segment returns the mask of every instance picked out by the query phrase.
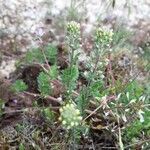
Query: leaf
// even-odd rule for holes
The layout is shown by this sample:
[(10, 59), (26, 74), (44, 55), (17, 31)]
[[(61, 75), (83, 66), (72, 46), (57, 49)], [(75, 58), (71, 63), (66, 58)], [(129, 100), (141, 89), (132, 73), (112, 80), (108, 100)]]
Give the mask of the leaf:
[(38, 77), (37, 79), (38, 81), (38, 88), (42, 95), (50, 95), (51, 94), (51, 90), (50, 79), (48, 75), (49, 74), (47, 74), (43, 72), (41, 72)]
[(50, 121), (52, 121), (50, 122), (54, 121), (54, 112), (49, 108), (44, 108), (43, 111), (44, 116)]
[(55, 65), (51, 66), (51, 67), (48, 73), (49, 73), (49, 75), (51, 79), (52, 80), (57, 78), (58, 74), (58, 72), (57, 65)]
[(77, 98), (76, 100), (77, 102), (77, 107), (80, 111), (83, 117), (84, 116), (86, 115), (85, 110), (87, 107), (89, 103), (89, 99), (87, 97), (88, 90), (87, 92), (88, 89), (87, 88), (83, 88), (80, 92), (80, 94)]
[(62, 78), (62, 80), (66, 87), (71, 88), (69, 89), (74, 89), (75, 88), (76, 80), (78, 79), (79, 73), (78, 67), (74, 65), (74, 67), (73, 65), (70, 69), (70, 67), (64, 70), (63, 70), (61, 78)]
[[(57, 49), (54, 45), (50, 44), (48, 46), (43, 48), (43, 52), (40, 48), (35, 48), (30, 51), (28, 51), (26, 55), (25, 60), (27, 63), (31, 63), (36, 62), (43, 63), (45, 62), (45, 58), (46, 56), (46, 58), (50, 63), (54, 64), (56, 62), (57, 58)], [(44, 56), (45, 54), (45, 57)]]
[(36, 48), (32, 49), (33, 50), (27, 52), (26, 57), (25, 59), (27, 63), (31, 63), (36, 62), (43, 63), (45, 60), (41, 50), (39, 48)]
[(121, 133), (121, 129), (119, 127), (119, 142), (120, 150), (124, 150), (124, 146), (122, 140)]
[(45, 55), (49, 62), (53, 64), (56, 62), (57, 58), (57, 49), (54, 45), (50, 44), (44, 49), (44, 51)]
[(97, 97), (99, 97), (101, 95), (100, 92), (103, 85), (101, 80), (97, 80), (99, 81), (96, 81), (91, 84), (90, 91), (92, 95), (92, 96)]
[(11, 87), (12, 91), (17, 92), (22, 92), (26, 90), (27, 90), (28, 86), (22, 81), (24, 80), (16, 80), (15, 83), (13, 83)]

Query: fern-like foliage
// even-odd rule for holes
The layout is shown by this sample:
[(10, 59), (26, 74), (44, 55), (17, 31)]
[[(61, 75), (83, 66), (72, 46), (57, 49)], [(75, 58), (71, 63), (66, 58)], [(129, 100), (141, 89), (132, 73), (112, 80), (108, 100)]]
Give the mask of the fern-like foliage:
[(103, 84), (102, 80), (98, 80), (96, 81), (91, 83), (90, 90), (91, 96), (94, 97), (101, 97), (101, 92), (103, 89)]
[(73, 90), (76, 86), (76, 82), (78, 78), (79, 74), (78, 67), (75, 65), (71, 67), (66, 68), (68, 69), (63, 70), (62, 75), (61, 77), (64, 84), (69, 91)]
[(50, 44), (46, 47), (45, 46), (44, 52), (46, 57), (49, 62), (53, 64), (56, 63), (57, 59), (57, 49), (54, 45)]
[(27, 63), (31, 63), (36, 62), (43, 63), (44, 61), (44, 57), (41, 50), (39, 48), (36, 48), (32, 49), (33, 50), (27, 52), (25, 60)]
[(22, 81), (24, 80), (16, 80), (15, 83), (13, 83), (11, 87), (12, 91), (17, 92), (22, 92), (26, 90), (27, 90), (28, 86)]
[(77, 107), (80, 111), (83, 117), (84, 116), (86, 115), (85, 110), (87, 108), (89, 100), (87, 98), (87, 94), (88, 92), (84, 89), (83, 88), (80, 92), (80, 94), (77, 98), (76, 100), (77, 102)]
[(40, 72), (40, 73), (37, 79), (38, 83), (38, 88), (41, 94), (44, 95), (50, 95), (52, 91), (52, 87), (51, 83), (53, 82), (50, 82), (58, 77), (58, 72), (59, 74), (57, 67), (58, 69), (57, 65), (52, 65), (54, 66), (51, 66), (49, 70), (46, 71), (48, 72)]
[(44, 115), (49, 122), (54, 122), (55, 118), (55, 115), (53, 111), (49, 108), (45, 108), (41, 110), (43, 115)]
[(59, 73), (57, 65), (54, 65), (50, 67), (50, 70), (48, 70), (48, 73), (51, 80), (52, 80), (57, 78)]
[(38, 77), (37, 79), (38, 83), (38, 88), (41, 94), (44, 95), (50, 95), (51, 93), (51, 87), (49, 75), (44, 72), (41, 72)]
[(27, 63), (34, 63), (32, 62), (44, 63), (46, 58), (50, 63), (54, 64), (56, 62), (57, 58), (57, 49), (54, 45), (50, 44), (49, 45), (45, 47), (42, 49), (38, 48), (32, 49), (33, 50), (27, 52), (25, 60)]

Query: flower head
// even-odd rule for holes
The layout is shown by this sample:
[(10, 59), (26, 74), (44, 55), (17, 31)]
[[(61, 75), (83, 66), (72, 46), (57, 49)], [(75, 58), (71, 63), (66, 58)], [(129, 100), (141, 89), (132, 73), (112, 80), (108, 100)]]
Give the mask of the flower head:
[(80, 111), (76, 108), (75, 104), (71, 103), (69, 103), (67, 104), (61, 108), (60, 109), (60, 115), (59, 120), (61, 121), (63, 126), (68, 129), (72, 128), (79, 125), (82, 119), (82, 117), (80, 115)]
[(72, 21), (68, 23), (67, 26), (67, 32), (70, 34), (75, 35), (79, 35), (80, 33), (80, 27), (79, 23), (75, 22), (76, 21)]
[(112, 30), (105, 30), (101, 28), (98, 28), (95, 33), (95, 34), (94, 38), (96, 43), (99, 44), (103, 45), (104, 46), (109, 46), (113, 39), (113, 34)]

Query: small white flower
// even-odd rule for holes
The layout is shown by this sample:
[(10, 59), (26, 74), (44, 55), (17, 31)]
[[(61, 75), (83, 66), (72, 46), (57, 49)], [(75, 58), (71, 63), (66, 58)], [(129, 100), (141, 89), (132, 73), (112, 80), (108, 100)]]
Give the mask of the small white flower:
[(71, 106), (69, 107), (74, 108), (74, 105), (72, 104), (69, 105)]
[(77, 118), (80, 120), (82, 120), (82, 117), (80, 116)]
[(67, 122), (64, 120), (62, 122), (63, 125), (66, 125)]
[(76, 113), (78, 116), (80, 113), (80, 112), (77, 108)]
[(67, 104), (65, 107), (69, 108), (71, 105)]
[(82, 119), (81, 115), (80, 117), (80, 112), (76, 107), (74, 103), (69, 102), (69, 103), (63, 106), (60, 110), (60, 115), (59, 120), (62, 121), (62, 125), (67, 129), (69, 129), (73, 127), (74, 126), (78, 125)]
[(61, 108), (58, 110), (61, 112), (63, 112), (63, 109)]
[(73, 123), (72, 121), (70, 125), (73, 127), (75, 125), (74, 121)]
[(57, 119), (60, 121), (63, 119), (60, 117)]
[(80, 124), (77, 122), (75, 122), (75, 126), (78, 126)]
[(68, 131), (71, 127), (69, 126), (67, 126)]

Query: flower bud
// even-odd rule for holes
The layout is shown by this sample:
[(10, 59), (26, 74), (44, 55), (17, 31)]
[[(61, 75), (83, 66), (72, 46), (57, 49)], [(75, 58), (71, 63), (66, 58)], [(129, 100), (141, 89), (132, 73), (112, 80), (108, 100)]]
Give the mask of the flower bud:
[(75, 22), (76, 21), (72, 21), (68, 23), (67, 26), (67, 32), (70, 34), (76, 35), (80, 34), (80, 27), (79, 23)]
[(111, 38), (113, 38), (113, 34), (112, 30), (108, 31), (109, 30), (105, 30), (101, 28), (98, 28), (95, 32), (94, 41), (95, 39), (96, 44), (100, 44), (100, 45), (108, 47), (111, 43), (113, 39)]

